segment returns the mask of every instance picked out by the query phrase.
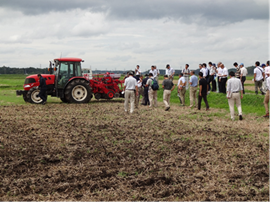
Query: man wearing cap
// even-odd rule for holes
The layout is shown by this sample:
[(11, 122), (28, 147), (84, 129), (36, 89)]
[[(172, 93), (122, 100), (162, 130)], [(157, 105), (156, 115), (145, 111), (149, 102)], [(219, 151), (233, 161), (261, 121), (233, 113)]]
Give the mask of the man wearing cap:
[(195, 77), (195, 71), (192, 70), (190, 73), (191, 75), (189, 83), (190, 85), (190, 108), (194, 107), (193, 106), (194, 99), (195, 101), (195, 108), (199, 107), (198, 106), (198, 103), (196, 97), (197, 88), (198, 84), (198, 79), (196, 75)]
[(178, 85), (177, 83), (178, 88), (178, 92), (180, 96), (180, 99), (182, 103), (182, 106), (185, 106), (185, 98), (186, 88), (186, 84), (185, 77), (183, 77), (183, 73), (180, 73), (179, 76)]
[(243, 63), (241, 63), (240, 66), (240, 78), (242, 85), (243, 90), (243, 94), (245, 94), (244, 85), (245, 80), (246, 82), (246, 77), (248, 73), (247, 69), (245, 68)]
[(266, 92), (264, 100), (264, 104), (266, 112), (266, 114), (262, 117), (269, 118), (269, 99), (270, 83), (270, 76), (269, 78), (270, 74), (270, 70), (269, 69), (266, 73), (267, 77), (266, 82)]
[(39, 96), (42, 100), (42, 105), (45, 105), (47, 100), (47, 93), (46, 95), (47, 87), (46, 82), (44, 78), (43, 78), (41, 74), (38, 74), (39, 82), (40, 84), (38, 88), (40, 89), (40, 91), (38, 95), (38, 98)]
[(148, 79), (146, 84), (145, 87), (146, 85), (149, 89), (149, 92), (148, 90), (150, 104), (149, 107), (157, 107), (157, 90), (153, 90), (151, 87), (152, 83), (154, 79), (153, 74), (151, 73), (149, 73), (149, 79)]
[(168, 75), (164, 75), (164, 81), (162, 82), (162, 86), (164, 90), (163, 95), (163, 101), (165, 105), (165, 111), (168, 111), (170, 108), (170, 100), (171, 92), (174, 90), (175, 86), (172, 81), (168, 79)]
[(172, 82), (174, 77), (175, 72), (173, 68), (172, 69), (168, 63), (166, 66), (166, 73), (164, 74), (168, 75), (169, 78)]
[(255, 89), (255, 93), (258, 94), (258, 87), (260, 90), (262, 95), (264, 95), (263, 88), (262, 90), (262, 85), (265, 75), (263, 70), (260, 66), (260, 62), (258, 61), (256, 61), (255, 64), (256, 68), (254, 70), (254, 77)]
[[(230, 78), (228, 81), (227, 88), (227, 96), (230, 110), (231, 118), (233, 121), (234, 119), (234, 103), (236, 103), (236, 106), (238, 110), (239, 120), (243, 120), (242, 115), (241, 100), (243, 97), (243, 90), (241, 80), (235, 77), (235, 74), (232, 70), (229, 74)], [(239, 93), (239, 92), (241, 92), (241, 98)]]
[[(133, 113), (134, 109), (135, 99), (135, 95), (138, 95), (138, 87), (136, 79), (132, 76), (135, 74), (131, 71), (130, 73), (129, 71), (129, 77), (125, 79), (124, 86), (125, 98), (124, 109), (125, 107), (125, 112), (128, 112), (129, 101), (131, 105), (130, 109), (130, 113)], [(135, 92), (136, 89), (136, 94)]]

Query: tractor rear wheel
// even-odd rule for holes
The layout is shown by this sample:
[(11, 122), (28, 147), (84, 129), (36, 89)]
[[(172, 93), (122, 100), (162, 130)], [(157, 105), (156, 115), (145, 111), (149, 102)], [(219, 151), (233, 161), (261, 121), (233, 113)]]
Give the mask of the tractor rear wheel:
[(27, 102), (33, 103), (34, 104), (38, 104), (42, 103), (42, 99), (39, 97), (38, 96), (38, 95), (40, 91), (41, 90), (37, 89), (35, 88), (36, 87), (32, 88), (27, 92), (26, 97)]
[(74, 80), (68, 84), (65, 90), (65, 98), (68, 103), (87, 103), (91, 100), (92, 96), (91, 91), (89, 84), (86, 80), (76, 79)]
[(67, 101), (66, 98), (60, 98), (61, 101), (65, 103), (69, 102)]

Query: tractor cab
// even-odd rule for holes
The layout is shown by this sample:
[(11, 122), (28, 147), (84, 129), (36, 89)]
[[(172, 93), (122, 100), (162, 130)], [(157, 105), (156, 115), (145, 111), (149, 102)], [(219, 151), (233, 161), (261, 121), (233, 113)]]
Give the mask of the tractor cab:
[(82, 76), (81, 62), (83, 62), (83, 60), (78, 58), (60, 58), (54, 60), (54, 74), (56, 75), (55, 80), (55, 87), (57, 94), (56, 96), (61, 98), (63, 94), (63, 91), (70, 80), (77, 77), (81, 78)]
[(67, 83), (71, 78), (76, 77), (82, 77), (82, 75), (81, 64), (82, 60), (78, 58), (59, 58), (61, 59), (56, 59), (54, 60), (55, 64), (55, 68), (56, 80), (55, 84), (57, 84), (57, 87), (60, 88), (64, 88)]

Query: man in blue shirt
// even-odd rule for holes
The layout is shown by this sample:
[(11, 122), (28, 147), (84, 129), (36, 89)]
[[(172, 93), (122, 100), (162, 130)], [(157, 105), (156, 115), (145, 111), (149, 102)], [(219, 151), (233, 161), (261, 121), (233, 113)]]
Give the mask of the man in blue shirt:
[(191, 75), (189, 83), (190, 85), (190, 108), (194, 107), (193, 106), (194, 99), (195, 101), (195, 108), (199, 107), (198, 106), (198, 102), (196, 98), (197, 87), (198, 85), (198, 79), (196, 75), (195, 77), (195, 71), (191, 71), (190, 74)]

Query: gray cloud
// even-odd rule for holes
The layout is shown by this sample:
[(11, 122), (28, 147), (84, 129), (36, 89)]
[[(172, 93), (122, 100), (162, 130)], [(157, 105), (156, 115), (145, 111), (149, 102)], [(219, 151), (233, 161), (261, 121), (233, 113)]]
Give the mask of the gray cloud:
[(191, 0), (187, 1), (171, 0), (158, 0), (152, 1), (148, 0), (127, 1), (119, 0), (94, 0), (56, 0), (45, 0), (47, 1), (39, 0), (8, 0), (10, 1), (2, 0), (0, 2), (0, 7), (18, 10), (28, 15), (37, 15), (54, 11), (57, 12), (66, 11), (76, 9), (88, 10), (92, 12), (102, 12), (107, 13), (108, 19), (127, 20), (141, 20), (146, 19), (146, 20), (166, 18), (172, 20), (180, 21), (188, 24), (193, 23), (212, 25), (221, 25), (243, 21), (249, 19), (263, 19), (268, 20), (269, 16), (268, 5), (268, 1), (256, 0), (206, 0)]
[(13, 67), (39, 66), (46, 67), (52, 58), (61, 56), (81, 57), (85, 60), (84, 67), (91, 67), (99, 69), (115, 68), (120, 69), (134, 69), (136, 64), (140, 64), (143, 70), (149, 69), (152, 63), (163, 69), (167, 63), (178, 69), (188, 62), (192, 68), (198, 68), (198, 63), (210, 61), (221, 61), (230, 67), (234, 61), (242, 62), (253, 65), (255, 60), (267, 61), (268, 57), (268, 2), (264, 0), (218, 0), (214, 1), (206, 0), (154, 0), (137, 1), (103, 0), (90, 1), (82, 0), (73, 1), (67, 0), (48, 1), (34, 0), (0, 0), (1, 47), (0, 52), (0, 63)]

